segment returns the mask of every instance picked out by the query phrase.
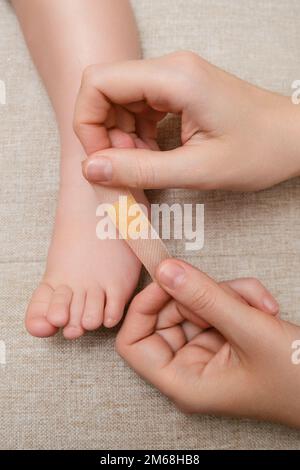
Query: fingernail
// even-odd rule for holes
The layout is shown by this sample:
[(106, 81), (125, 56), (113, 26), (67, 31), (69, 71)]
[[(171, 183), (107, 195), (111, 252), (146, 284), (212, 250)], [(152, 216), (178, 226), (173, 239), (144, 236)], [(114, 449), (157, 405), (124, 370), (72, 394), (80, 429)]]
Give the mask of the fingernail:
[(263, 304), (267, 310), (268, 310), (272, 313), (277, 313), (279, 310), (279, 306), (275, 299), (269, 297), (265, 297), (263, 300)]
[(158, 279), (161, 284), (170, 289), (174, 289), (184, 282), (186, 275), (185, 270), (181, 266), (174, 262), (170, 261), (171, 262), (166, 262), (162, 264), (158, 271)]
[(97, 182), (101, 182), (110, 181), (112, 178), (112, 165), (109, 159), (104, 157), (99, 157), (94, 159), (87, 163), (85, 169), (87, 178), (91, 181)]

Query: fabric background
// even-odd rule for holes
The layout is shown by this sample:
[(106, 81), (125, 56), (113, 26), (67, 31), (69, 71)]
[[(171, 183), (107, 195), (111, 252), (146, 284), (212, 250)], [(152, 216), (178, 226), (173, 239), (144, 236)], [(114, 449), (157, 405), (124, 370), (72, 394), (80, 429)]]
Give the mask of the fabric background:
[[(33, 289), (42, 275), (54, 216), (58, 175), (59, 150), (55, 120), (48, 99), (30, 59), (13, 12), (7, 0), (0, 0), (0, 79), (5, 81), (7, 89), (7, 105), (0, 105), (1, 190), (1, 262), (0, 279), (1, 293), (0, 340), (5, 341), (7, 349), (7, 364), (0, 366), (0, 449), (214, 449), (300, 449), (299, 432), (275, 425), (210, 417), (185, 416), (149, 385), (140, 380), (122, 361), (114, 351), (115, 332), (99, 331), (74, 342), (67, 342), (60, 335), (48, 340), (34, 339), (26, 333), (23, 324), (24, 310)], [(290, 95), (292, 81), (300, 78), (300, 0), (133, 0), (145, 55), (156, 56), (181, 48), (194, 50), (216, 64), (254, 83)], [(182, 191), (152, 191), (151, 198), (156, 201), (205, 202), (206, 230), (205, 248), (199, 253), (186, 255), (181, 242), (169, 242), (169, 248), (173, 254), (184, 258), (219, 279), (250, 275), (259, 277), (280, 300), (283, 317), (299, 323), (300, 240), (300, 180), (296, 179), (257, 194), (193, 193)], [(160, 140), (163, 148), (175, 145), (178, 123), (171, 119), (162, 127)]]

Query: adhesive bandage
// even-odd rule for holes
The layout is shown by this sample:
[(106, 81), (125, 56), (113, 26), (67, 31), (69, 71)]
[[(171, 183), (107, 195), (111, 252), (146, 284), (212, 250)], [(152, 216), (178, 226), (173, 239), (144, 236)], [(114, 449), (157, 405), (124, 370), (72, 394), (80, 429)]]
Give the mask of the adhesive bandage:
[[(117, 229), (122, 239), (124, 239), (129, 246), (144, 266), (150, 275), (153, 280), (157, 266), (164, 260), (171, 257), (165, 245), (154, 229), (144, 211), (128, 189), (114, 188), (105, 188), (105, 198), (109, 205), (107, 211), (108, 215)], [(138, 230), (132, 230), (132, 221), (136, 218), (137, 208), (139, 213)], [(94, 185), (95, 192), (100, 196), (103, 190), (101, 187)], [(120, 206), (120, 202), (124, 197), (126, 200), (126, 210)]]

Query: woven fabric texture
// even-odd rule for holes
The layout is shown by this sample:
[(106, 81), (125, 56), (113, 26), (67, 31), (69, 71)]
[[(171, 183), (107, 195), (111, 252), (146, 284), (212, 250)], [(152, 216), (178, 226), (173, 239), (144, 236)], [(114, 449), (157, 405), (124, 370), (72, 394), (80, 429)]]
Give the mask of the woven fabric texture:
[[(300, 432), (277, 425), (202, 416), (185, 416), (155, 390), (141, 380), (123, 363), (114, 350), (115, 331), (100, 330), (74, 342), (65, 341), (61, 335), (45, 340), (34, 339), (27, 334), (23, 325), (24, 311), (29, 298), (43, 272), (53, 222), (58, 182), (59, 147), (54, 116), (46, 94), (29, 56), (13, 11), (7, 0), (0, 0), (0, 79), (6, 83), (7, 103), (0, 106), (0, 168), (1, 260), (0, 281), (0, 340), (6, 343), (6, 365), (0, 365), (0, 449), (7, 449), (240, 449), (300, 449)], [(300, 77), (300, 0), (134, 0), (133, 4), (139, 26), (145, 57), (156, 56), (178, 49), (194, 50), (212, 62), (254, 83), (285, 94), (291, 94), (291, 83)], [(170, 240), (167, 245), (172, 255), (182, 257), (218, 279), (257, 275), (281, 302), (283, 317), (299, 323), (300, 271), (300, 180), (296, 179), (268, 190), (254, 194), (233, 194), (222, 192), (152, 191), (149, 198), (156, 202), (205, 203), (205, 245), (201, 252), (185, 252), (183, 242)], [(160, 129), (161, 148), (170, 148), (177, 143), (178, 121), (170, 119)]]

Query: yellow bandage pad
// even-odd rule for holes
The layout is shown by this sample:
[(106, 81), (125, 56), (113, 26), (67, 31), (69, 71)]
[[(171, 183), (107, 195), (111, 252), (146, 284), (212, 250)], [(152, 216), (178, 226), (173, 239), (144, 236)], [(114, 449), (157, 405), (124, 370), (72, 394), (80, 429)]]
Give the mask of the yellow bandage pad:
[[(171, 258), (165, 245), (154, 229), (143, 209), (135, 199), (130, 191), (126, 189), (109, 189), (105, 188), (105, 200), (111, 203), (111, 207), (107, 212), (119, 233), (142, 263), (153, 279), (154, 279), (157, 266), (165, 259)], [(94, 186), (95, 190), (99, 195), (104, 191), (100, 186)]]

